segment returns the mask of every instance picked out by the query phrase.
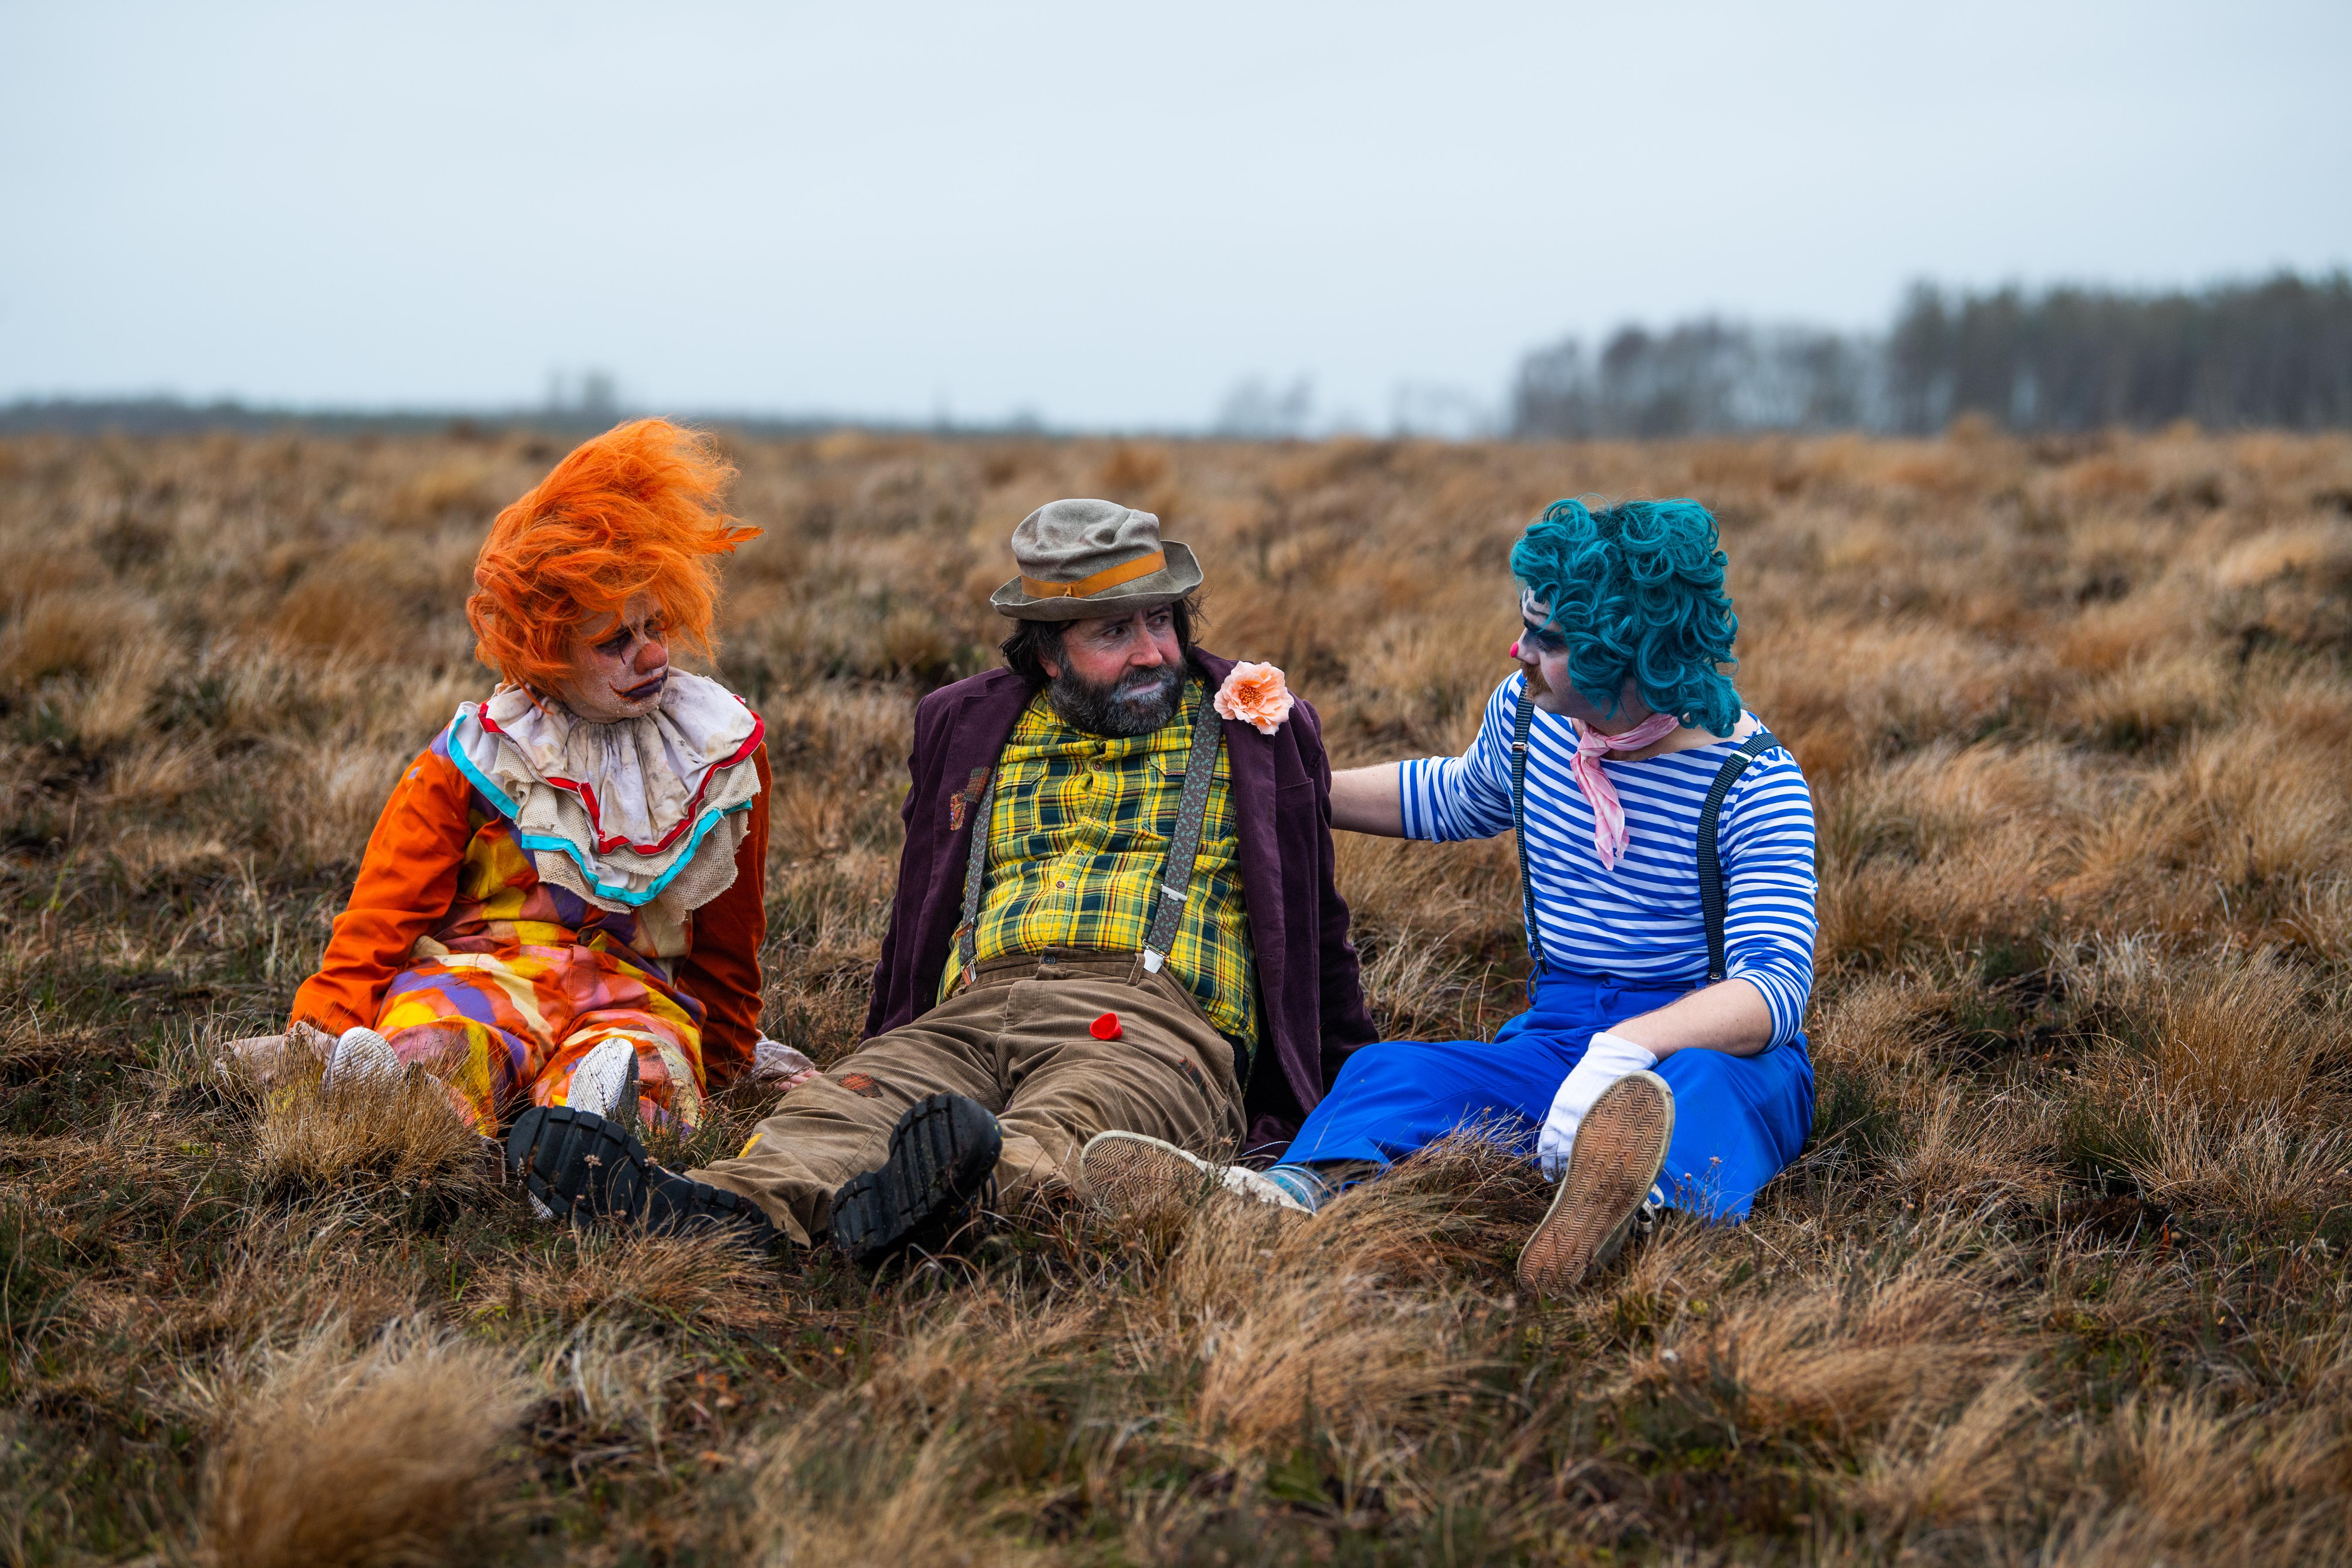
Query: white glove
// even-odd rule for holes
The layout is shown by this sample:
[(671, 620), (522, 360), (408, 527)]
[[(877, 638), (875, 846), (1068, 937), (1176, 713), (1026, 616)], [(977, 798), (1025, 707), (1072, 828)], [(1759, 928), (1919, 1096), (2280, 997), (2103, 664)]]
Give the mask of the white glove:
[(795, 1087), (816, 1076), (819, 1070), (814, 1063), (799, 1050), (782, 1043), (763, 1037), (755, 1044), (753, 1065), (749, 1077), (754, 1083), (770, 1084), (785, 1089)]
[(1609, 1085), (1634, 1072), (1655, 1067), (1658, 1058), (1643, 1047), (1605, 1030), (1592, 1036), (1585, 1054), (1560, 1086), (1538, 1141), (1538, 1156), (1544, 1176), (1555, 1181), (1569, 1157), (1578, 1126)]

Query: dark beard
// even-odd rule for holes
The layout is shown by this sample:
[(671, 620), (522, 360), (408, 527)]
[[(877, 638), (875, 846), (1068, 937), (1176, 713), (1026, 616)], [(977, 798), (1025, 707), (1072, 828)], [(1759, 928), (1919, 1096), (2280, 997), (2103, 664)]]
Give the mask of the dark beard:
[(1066, 663), (1047, 687), (1049, 700), (1064, 721), (1087, 733), (1107, 737), (1128, 737), (1152, 733), (1176, 716), (1186, 672), (1181, 664), (1165, 664), (1155, 669), (1132, 671), (1114, 683), (1100, 685), (1083, 680)]

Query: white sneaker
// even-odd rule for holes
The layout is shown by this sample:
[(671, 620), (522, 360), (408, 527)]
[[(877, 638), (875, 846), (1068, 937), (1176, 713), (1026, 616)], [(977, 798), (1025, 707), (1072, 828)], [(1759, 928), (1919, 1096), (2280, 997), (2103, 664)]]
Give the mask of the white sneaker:
[(1163, 1141), (1131, 1132), (1114, 1131), (1097, 1134), (1082, 1149), (1079, 1163), (1085, 1187), (1097, 1201), (1114, 1212), (1135, 1211), (1183, 1202), (1213, 1187), (1261, 1203), (1303, 1214), (1313, 1212), (1280, 1186), (1255, 1171), (1243, 1165), (1220, 1166)]
[(330, 1089), (347, 1084), (396, 1079), (404, 1070), (404, 1064), (383, 1036), (366, 1026), (354, 1026), (343, 1032), (328, 1054), (322, 1082)]
[(1257, 1170), (1239, 1164), (1224, 1167), (1222, 1184), (1224, 1189), (1261, 1203), (1310, 1215), (1315, 1212), (1280, 1184), (1270, 1180)]
[(580, 1062), (572, 1073), (565, 1101), (570, 1107), (589, 1111), (634, 1131), (638, 1121), (640, 1072), (634, 1041), (615, 1036), (594, 1047)]

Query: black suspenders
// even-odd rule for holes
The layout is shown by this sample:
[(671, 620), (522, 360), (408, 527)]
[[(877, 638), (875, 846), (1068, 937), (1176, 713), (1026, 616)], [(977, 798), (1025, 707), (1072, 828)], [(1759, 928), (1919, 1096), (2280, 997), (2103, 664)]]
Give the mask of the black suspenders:
[(1717, 850), (1720, 808), (1730, 789), (1758, 756), (1780, 743), (1769, 731), (1759, 731), (1727, 758), (1715, 779), (1700, 814), (1697, 834), (1697, 865), (1703, 916), (1708, 947), (1707, 983), (1718, 983), (1726, 977), (1727, 965), (1725, 929), (1727, 904)]
[[(1719, 769), (1700, 813), (1697, 834), (1697, 870), (1708, 951), (1707, 983), (1723, 981), (1727, 969), (1725, 927), (1727, 906), (1717, 845), (1721, 807), (1732, 787), (1758, 756), (1780, 744), (1769, 731), (1759, 731), (1735, 750)], [(1535, 704), (1533, 691), (1524, 687), (1517, 707), (1511, 752), (1512, 818), (1518, 859), (1528, 939), (1537, 974), (1545, 969), (1533, 894), (1530, 861), (1527, 847), (1525, 773)]]

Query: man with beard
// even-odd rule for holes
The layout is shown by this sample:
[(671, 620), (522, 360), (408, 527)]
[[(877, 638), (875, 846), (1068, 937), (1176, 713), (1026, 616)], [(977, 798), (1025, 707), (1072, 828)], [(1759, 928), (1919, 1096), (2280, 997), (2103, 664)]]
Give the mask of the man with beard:
[[(1019, 573), (990, 602), (1018, 626), (1002, 647), (1008, 665), (936, 691), (918, 705), (899, 877), (860, 1047), (786, 1094), (737, 1156), (681, 1175), (654, 1168), (623, 1128), (565, 1107), (538, 1113), (512, 1142), (545, 1201), (580, 1214), (708, 1211), (690, 1198), (714, 1188), (748, 1199), (794, 1242), (827, 1235), (856, 1259), (873, 1262), (950, 1227), (992, 1184), (1001, 1208), (1059, 1188), (1119, 1202), (1124, 1162), (1138, 1150), (1181, 1150), (1220, 1162), (1283, 1145), (1350, 1049), (1373, 1038), (1333, 871), (1328, 769), (1314, 710), (1291, 697), (1273, 667), (1225, 661), (1191, 645), (1200, 568), (1187, 546), (1160, 540), (1157, 517), (1103, 500), (1069, 500), (1034, 511), (1012, 539)], [(1227, 1185), (1257, 1179), (1235, 1163)]]

